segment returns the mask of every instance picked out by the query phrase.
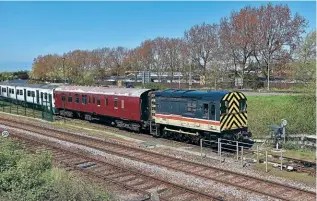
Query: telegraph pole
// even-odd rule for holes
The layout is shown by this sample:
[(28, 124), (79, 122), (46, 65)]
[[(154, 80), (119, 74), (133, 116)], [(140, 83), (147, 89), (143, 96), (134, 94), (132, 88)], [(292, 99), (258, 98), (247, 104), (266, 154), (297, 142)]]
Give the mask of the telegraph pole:
[(189, 78), (189, 89), (191, 89), (192, 81), (192, 77), (191, 73), (192, 69), (191, 70), (191, 65), (190, 63), (190, 67)]
[(63, 70), (64, 84), (66, 83), (65, 69), (64, 65), (65, 59), (64, 57), (62, 58)]
[(267, 81), (267, 89), (269, 92), (270, 88), (269, 84), (271, 83), (269, 83), (270, 81), (270, 75), (269, 66), (270, 62), (269, 64), (270, 61), (268, 59), (268, 68)]

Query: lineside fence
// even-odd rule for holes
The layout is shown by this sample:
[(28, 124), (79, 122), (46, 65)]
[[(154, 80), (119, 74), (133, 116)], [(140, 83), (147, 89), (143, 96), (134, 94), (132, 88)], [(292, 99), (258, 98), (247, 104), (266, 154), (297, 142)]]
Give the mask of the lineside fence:
[(49, 121), (53, 121), (53, 111), (52, 96), (48, 93), (46, 101), (45, 98), (41, 97), (40, 99), (41, 101), (37, 100), (34, 96), (32, 99), (34, 100), (27, 102), (18, 100), (10, 98), (2, 97), (0, 97), (0, 111), (6, 113), (14, 114), (19, 115), (35, 118), (37, 118)]
[[(240, 162), (243, 167), (247, 166), (249, 164), (265, 164), (265, 171), (268, 172), (272, 167), (281, 169), (279, 170), (294, 171), (296, 167), (289, 163), (289, 158), (284, 156), (285, 150), (281, 149), (279, 150), (275, 150), (269, 147), (263, 147), (262, 144), (258, 144), (256, 143), (252, 144), (235, 141), (218, 138), (218, 140), (208, 140), (200, 139), (200, 154), (201, 158), (207, 157), (216, 159), (220, 161), (220, 163), (225, 163), (227, 157), (232, 158), (231, 162)], [(216, 153), (216, 157), (214, 154), (211, 153)], [(214, 149), (209, 149), (212, 147)]]
[[(302, 134), (287, 134), (286, 137), (286, 142), (288, 146), (291, 146), (292, 143), (297, 148), (303, 149), (304, 148), (309, 149), (315, 151), (317, 147), (317, 139), (316, 135)], [(258, 143), (260, 143), (270, 145), (274, 144), (275, 142), (275, 141), (270, 134), (269, 136), (267, 136), (260, 138), (252, 139), (254, 140)], [(283, 144), (282, 145), (283, 147)]]

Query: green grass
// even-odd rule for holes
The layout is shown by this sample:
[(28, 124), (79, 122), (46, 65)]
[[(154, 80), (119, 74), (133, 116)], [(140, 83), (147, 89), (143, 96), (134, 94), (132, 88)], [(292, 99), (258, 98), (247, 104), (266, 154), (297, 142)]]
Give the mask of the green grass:
[(270, 130), (268, 126), (274, 124), (281, 125), (281, 119), (287, 119), (288, 124), (285, 131), (289, 134), (316, 134), (316, 100), (315, 95), (276, 95), (274, 96), (248, 96), (248, 121), (249, 127), (254, 136), (264, 136), (269, 135)]
[[(268, 173), (273, 175), (281, 177), (290, 179), (296, 181), (305, 183), (311, 185), (316, 185), (316, 178), (308, 175), (307, 173), (303, 173), (293, 172), (282, 171), (278, 168), (271, 167), (273, 166), (269, 164), (268, 165)], [(265, 164), (256, 164), (255, 163), (254, 168), (259, 171), (264, 172), (266, 171), (265, 166)]]
[[(283, 152), (283, 156), (292, 158), (305, 160), (312, 161), (316, 161), (316, 152), (305, 150), (285, 150), (287, 151)], [(281, 155), (276, 153), (271, 153), (271, 154), (276, 155)]]

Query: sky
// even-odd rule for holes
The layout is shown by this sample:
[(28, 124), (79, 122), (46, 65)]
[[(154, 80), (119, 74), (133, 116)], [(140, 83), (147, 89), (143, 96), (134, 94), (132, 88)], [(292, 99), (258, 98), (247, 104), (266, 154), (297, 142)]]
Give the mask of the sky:
[[(33, 59), (40, 55), (52, 53), (60, 54), (77, 49), (90, 50), (102, 47), (110, 47), (123, 46), (129, 48), (137, 47), (143, 40), (152, 39), (156, 37), (182, 37), (185, 30), (190, 29), (194, 25), (204, 22), (209, 23), (218, 23), (222, 17), (229, 16), (231, 11), (238, 11), (247, 5), (256, 6), (269, 3), (265, 1), (257, 2), (248, 1), (244, 2), (211, 1), (207, 2), (116, 2), (64, 2), (60, 1), (54, 2), (0, 2), (0, 72), (6, 71), (27, 70), (31, 69)], [(316, 30), (316, 2), (313, 1), (307, 2), (282, 1), (284, 2), (271, 2), (275, 4), (279, 3), (288, 4), (293, 14), (297, 12), (309, 21), (309, 27), (307, 31)]]

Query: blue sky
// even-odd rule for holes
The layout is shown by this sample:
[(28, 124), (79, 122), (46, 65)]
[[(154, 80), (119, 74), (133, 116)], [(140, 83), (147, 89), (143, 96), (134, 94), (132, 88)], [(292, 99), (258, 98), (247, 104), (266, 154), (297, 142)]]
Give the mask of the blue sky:
[[(232, 10), (238, 10), (247, 5), (257, 6), (268, 3), (264, 2), (0, 2), (0, 72), (26, 69), (30, 70), (34, 58), (41, 54), (56, 53), (61, 54), (76, 49), (92, 49), (100, 47), (107, 47), (124, 46), (130, 48), (136, 47), (143, 41), (147, 39), (152, 39), (159, 36), (170, 37), (182, 37), (185, 30), (196, 24), (204, 22), (209, 23), (218, 23), (221, 17), (229, 16)], [(310, 21), (308, 31), (316, 29), (316, 2), (284, 2), (273, 2), (273, 4), (278, 3), (288, 4), (291, 9), (293, 14), (297, 12)]]

